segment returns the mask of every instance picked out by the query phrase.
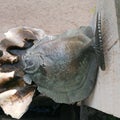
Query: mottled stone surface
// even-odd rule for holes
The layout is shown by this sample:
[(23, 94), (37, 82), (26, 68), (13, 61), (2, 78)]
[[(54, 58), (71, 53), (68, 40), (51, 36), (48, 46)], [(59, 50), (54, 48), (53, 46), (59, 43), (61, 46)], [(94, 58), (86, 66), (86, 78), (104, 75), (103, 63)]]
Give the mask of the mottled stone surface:
[(95, 51), (93, 47), (95, 43), (94, 44), (92, 29), (91, 27), (80, 27), (82, 28), (71, 30), (69, 30), (59, 35), (53, 36), (53, 38), (45, 37), (43, 39), (36, 41), (34, 45), (30, 48), (26, 50), (28, 51), (22, 57), (22, 61), (24, 68), (21, 68), (24, 70), (25, 74), (24, 79), (27, 83), (31, 84), (33, 80), (37, 87), (38, 91), (53, 99), (55, 102), (60, 103), (65, 103), (69, 104), (77, 102), (83, 100), (89, 96), (91, 92), (94, 87), (98, 70), (97, 57), (95, 53)]

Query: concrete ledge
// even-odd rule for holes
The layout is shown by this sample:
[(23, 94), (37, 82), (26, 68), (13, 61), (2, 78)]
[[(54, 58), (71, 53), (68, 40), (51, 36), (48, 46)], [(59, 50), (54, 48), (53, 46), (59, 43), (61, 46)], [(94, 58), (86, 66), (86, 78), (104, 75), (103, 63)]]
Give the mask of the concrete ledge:
[(99, 71), (99, 74), (96, 86), (93, 93), (92, 94), (85, 102), (85, 104), (93, 108), (97, 109), (106, 113), (111, 114), (117, 117), (120, 117), (120, 46), (119, 35), (119, 31), (118, 29), (120, 25), (118, 20), (117, 17), (118, 12), (120, 12), (118, 8), (116, 13), (116, 7), (120, 6), (115, 4), (115, 3), (119, 2), (120, 5), (120, 1), (110, 0), (98, 0), (97, 3), (97, 11), (100, 11), (102, 15), (102, 32), (104, 47), (105, 58), (106, 66), (106, 71)]

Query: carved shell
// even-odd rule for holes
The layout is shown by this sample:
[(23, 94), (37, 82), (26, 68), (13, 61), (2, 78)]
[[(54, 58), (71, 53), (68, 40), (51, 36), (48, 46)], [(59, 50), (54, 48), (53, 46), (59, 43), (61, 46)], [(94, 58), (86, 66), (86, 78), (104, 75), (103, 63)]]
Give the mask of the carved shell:
[(66, 32), (61, 35), (53, 37), (53, 39), (50, 39), (47, 37), (42, 40), (42, 42), (37, 42), (33, 47), (28, 50), (26, 54), (22, 57), (23, 64), (24, 66), (24, 70), (26, 74), (24, 77), (25, 81), (30, 84), (33, 80), (38, 87), (38, 91), (53, 99), (55, 101), (59, 103), (71, 103), (83, 100), (84, 99), (89, 95), (92, 90), (95, 83), (98, 67), (96, 59), (96, 56), (93, 49), (89, 49), (91, 48), (92, 40), (80, 29), (79, 30), (75, 30), (69, 31)]

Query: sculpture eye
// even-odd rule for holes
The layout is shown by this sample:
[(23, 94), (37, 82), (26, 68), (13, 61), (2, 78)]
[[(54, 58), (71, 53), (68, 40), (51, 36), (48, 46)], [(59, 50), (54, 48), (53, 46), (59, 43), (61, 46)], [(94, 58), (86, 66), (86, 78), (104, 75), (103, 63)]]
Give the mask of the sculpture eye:
[(34, 64), (32, 60), (28, 59), (26, 59), (25, 62), (27, 66), (32, 66)]
[(33, 55), (26, 55), (22, 57), (23, 61), (23, 63), (24, 69), (23, 67), (24, 71), (24, 72), (32, 74), (30, 73), (32, 73), (36, 72), (39, 68), (39, 61), (37, 57)]

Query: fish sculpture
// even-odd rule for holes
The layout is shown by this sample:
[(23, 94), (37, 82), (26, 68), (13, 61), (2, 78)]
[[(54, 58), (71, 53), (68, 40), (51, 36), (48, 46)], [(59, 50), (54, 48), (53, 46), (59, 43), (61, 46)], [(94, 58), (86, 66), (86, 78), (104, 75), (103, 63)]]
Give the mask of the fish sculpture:
[(35, 42), (33, 46), (31, 48), (27, 49), (27, 52), (23, 55), (21, 59), (23, 66), (24, 74), (25, 74), (23, 79), (26, 83), (31, 84), (33, 83), (37, 85), (37, 89), (40, 93), (44, 94), (54, 100), (55, 102), (60, 103), (66, 103), (68, 104), (83, 100), (89, 96), (95, 85), (96, 80), (99, 66), (100, 66), (103, 71), (105, 69), (104, 58), (103, 50), (102, 46), (101, 25), (101, 17), (99, 13), (97, 16), (96, 31), (94, 36), (93, 31), (91, 27), (80, 27), (79, 29), (69, 30), (59, 35), (52, 36), (51, 38), (46, 36), (42, 39)]
[(96, 29), (94, 33), (91, 26), (86, 26), (88, 27), (83, 26), (77, 29), (69, 30), (63, 33), (56, 35), (47, 35), (43, 30), (34, 28), (26, 27), (19, 27), (10, 29), (6, 34), (5, 32), (5, 38), (0, 41), (0, 86), (0, 107), (3, 109), (4, 113), (18, 119), (22, 117), (22, 116), (28, 109), (30, 104), (36, 100), (32, 98), (38, 98), (37, 101), (37, 105), (42, 105), (47, 103), (51, 106), (50, 100), (52, 100), (52, 103), (56, 103), (55, 106), (56, 106), (60, 103), (71, 104), (82, 101), (88, 97), (94, 88), (97, 78), (99, 67), (103, 70), (105, 70), (104, 54), (103, 47), (102, 35), (101, 30), (101, 16), (98, 12), (96, 22)]

